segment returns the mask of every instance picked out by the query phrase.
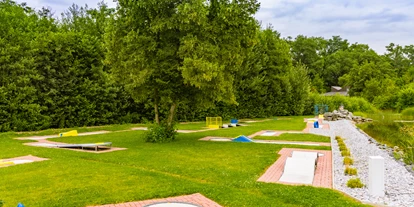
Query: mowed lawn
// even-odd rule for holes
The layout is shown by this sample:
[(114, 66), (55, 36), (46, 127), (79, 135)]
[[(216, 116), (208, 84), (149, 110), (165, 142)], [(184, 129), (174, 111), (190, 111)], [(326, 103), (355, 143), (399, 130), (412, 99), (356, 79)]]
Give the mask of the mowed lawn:
[[(28, 207), (69, 206), (82, 206), (117, 203), (200, 193), (224, 206), (364, 206), (334, 190), (304, 186), (290, 186), (278, 184), (261, 183), (256, 181), (278, 157), (277, 152), (283, 147), (310, 148), (310, 147), (296, 146), (247, 143), (234, 143), (198, 141), (198, 139), (207, 136), (228, 136), (233, 137), (243, 134), (248, 135), (261, 130), (275, 130), (285, 125), (286, 130), (300, 130), (304, 128), (303, 117), (293, 117), (288, 120), (274, 120), (249, 124), (249, 126), (188, 134), (179, 134), (175, 142), (159, 144), (146, 143), (141, 139), (143, 131), (130, 131), (90, 136), (57, 138), (52, 140), (69, 143), (112, 142), (114, 146), (128, 148), (127, 150), (98, 154), (59, 149), (50, 149), (39, 147), (24, 146), (22, 142), (11, 138), (21, 136), (14, 133), (6, 133), (0, 134), (0, 159), (28, 155), (28, 154), (51, 159), (46, 161), (0, 168), (0, 199), (5, 202), (5, 207), (16, 206), (19, 201)], [(329, 149), (329, 147), (311, 147), (316, 149)]]

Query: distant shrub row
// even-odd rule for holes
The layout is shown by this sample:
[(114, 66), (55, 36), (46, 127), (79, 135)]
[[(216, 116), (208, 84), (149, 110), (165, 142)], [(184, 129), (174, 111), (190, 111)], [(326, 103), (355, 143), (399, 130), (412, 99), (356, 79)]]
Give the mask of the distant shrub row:
[(313, 114), (314, 112), (314, 105), (319, 104), (323, 104), (328, 105), (330, 111), (337, 110), (343, 104), (344, 108), (352, 112), (356, 111), (361, 112), (373, 113), (377, 111), (376, 107), (363, 98), (359, 97), (353, 97), (337, 95), (331, 96), (326, 96), (318, 94), (311, 94), (309, 97), (308, 105), (307, 105), (305, 113), (308, 114)]

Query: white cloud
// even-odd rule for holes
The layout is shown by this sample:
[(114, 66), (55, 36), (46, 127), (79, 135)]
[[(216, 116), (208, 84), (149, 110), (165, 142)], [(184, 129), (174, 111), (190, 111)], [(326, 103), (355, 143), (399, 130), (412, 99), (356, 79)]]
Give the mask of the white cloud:
[(403, 45), (414, 44), (414, 36), (410, 35), (414, 32), (414, 2), (407, 0), (398, 0), (394, 1), (380, 0), (370, 0), (358, 1), (346, 0), (337, 1), (325, 0), (303, 1), (295, 1), (281, 0), (277, 1), (267, 0), (262, 0), (262, 7), (256, 16), (262, 22), (262, 26), (270, 24), (284, 36), (290, 36), (294, 37), (300, 34), (308, 36), (320, 36), (328, 38), (334, 35), (339, 35), (343, 38), (347, 39), (351, 42), (357, 42), (370, 45), (370, 47), (382, 54), (385, 50), (385, 46), (392, 42)]
[[(37, 10), (41, 9), (43, 7), (50, 8), (53, 10), (51, 11), (55, 13), (55, 16), (60, 17), (61, 12), (62, 13), (69, 8), (72, 4), (76, 4), (80, 6), (84, 6), (87, 3), (88, 7), (93, 8), (97, 6), (99, 2), (103, 1), (101, 0), (18, 0), (16, 1), (20, 3), (23, 2), (27, 2), (28, 6), (29, 6)], [(112, 0), (104, 0), (104, 1), (108, 6), (112, 7), (116, 7), (116, 3)]]

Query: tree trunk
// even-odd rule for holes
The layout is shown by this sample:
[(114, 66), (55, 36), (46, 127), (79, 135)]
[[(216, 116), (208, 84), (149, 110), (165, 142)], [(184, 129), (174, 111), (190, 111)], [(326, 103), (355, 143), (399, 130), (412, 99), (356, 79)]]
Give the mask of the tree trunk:
[(160, 124), (159, 113), (159, 106), (158, 106), (159, 104), (158, 89), (155, 89), (154, 94), (154, 103), (155, 117), (155, 121), (158, 125)]
[(173, 122), (176, 108), (177, 108), (177, 104), (175, 103), (174, 102), (171, 106), (168, 118), (168, 126), (171, 126)]

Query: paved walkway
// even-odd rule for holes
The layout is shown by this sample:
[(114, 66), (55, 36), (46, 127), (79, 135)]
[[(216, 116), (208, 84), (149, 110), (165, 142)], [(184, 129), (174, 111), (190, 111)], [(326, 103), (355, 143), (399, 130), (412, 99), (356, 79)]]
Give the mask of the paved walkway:
[[(254, 143), (274, 144), (287, 145), (295, 145), (314, 146), (331, 146), (331, 144), (326, 142), (316, 142), (300, 141), (296, 141), (276, 140), (262, 140), (252, 139)], [(220, 137), (208, 136), (200, 139), (198, 140), (203, 141), (209, 141), (226, 142), (230, 142), (234, 139), (233, 138), (225, 137)]]
[(305, 132), (301, 131), (290, 131), (274, 130), (263, 130), (261, 131), (260, 131), (248, 136), (249, 138), (253, 138), (257, 136), (261, 136), (263, 134), (267, 132), (274, 132), (274, 135), (271, 136), (280, 136), (282, 134), (287, 133), (298, 134), (302, 134)]
[(284, 148), (279, 151), (280, 156), (275, 163), (270, 166), (266, 171), (266, 172), (257, 180), (261, 182), (274, 183), (288, 184), (292, 185), (291, 183), (287, 183), (279, 182), (280, 177), (282, 176), (286, 159), (291, 155), (293, 151), (316, 152), (324, 154), (323, 156), (318, 157), (317, 165), (313, 182), (312, 186), (328, 188), (332, 188), (332, 181), (333, 183), (332, 174), (332, 152), (327, 150), (314, 150), (302, 149), (288, 148)]
[(323, 119), (315, 118), (305, 118), (304, 121), (305, 122), (307, 123), (306, 127), (303, 131), (303, 132), (308, 133), (309, 133), (310, 129), (314, 128), (314, 121), (318, 120), (319, 125), (322, 129), (329, 130), (330, 128), (329, 124), (326, 122), (324, 123)]
[[(25, 143), (23, 144), (29, 146), (42, 147), (51, 148), (55, 148), (57, 147), (52, 145), (70, 145), (67, 143), (57, 142), (46, 140), (52, 138), (57, 138), (57, 136), (52, 135), (50, 136), (45, 136), (27, 137), (17, 138), (15, 139), (22, 140), (32, 140), (37, 142), (31, 142)], [(105, 150), (98, 151), (92, 150), (85, 150), (73, 148), (59, 148), (57, 149), (62, 149), (76, 151), (94, 153), (104, 153), (122, 150), (126, 150), (126, 148), (123, 148), (111, 147), (109, 148), (105, 148)], [(97, 132), (89, 132), (78, 134), (79, 136), (83, 136), (95, 134), (99, 134), (108, 133), (105, 131), (99, 131)]]
[[(58, 135), (47, 135), (43, 136), (39, 136), (23, 137), (16, 138), (14, 139), (21, 140), (35, 140), (33, 141), (44, 140), (54, 138), (62, 138)], [(112, 132), (108, 131), (96, 131), (94, 132), (90, 132), (78, 133), (78, 136), (83, 136), (94, 135), (110, 133)]]
[(167, 202), (183, 202), (201, 206), (204, 207), (220, 207), (222, 206), (213, 201), (207, 198), (201, 194), (199, 193), (195, 193), (197, 194), (193, 194), (184, 196), (172, 197), (161, 199), (156, 199), (140, 201), (123, 203), (117, 204), (112, 204), (97, 206), (93, 206), (96, 207), (143, 207), (147, 205), (158, 203)]

